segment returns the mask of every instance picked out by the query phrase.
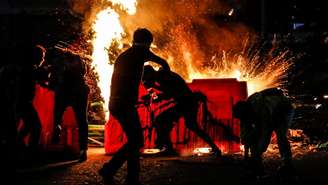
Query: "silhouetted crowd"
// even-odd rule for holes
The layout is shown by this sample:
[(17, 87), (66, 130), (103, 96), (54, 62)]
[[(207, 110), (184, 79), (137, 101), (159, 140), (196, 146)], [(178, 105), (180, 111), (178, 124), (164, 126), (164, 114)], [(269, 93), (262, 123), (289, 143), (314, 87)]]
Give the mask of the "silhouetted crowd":
[[(18, 154), (26, 160), (37, 157), (40, 152), (40, 137), (42, 129), (41, 122), (33, 102), (36, 91), (36, 84), (54, 92), (53, 125), (52, 143), (59, 143), (62, 132), (63, 114), (69, 105), (73, 108), (78, 126), (79, 144), (80, 153), (77, 157), (80, 162), (87, 160), (88, 136), (87, 110), (89, 89), (84, 77), (86, 73), (86, 67), (81, 57), (70, 53), (61, 53), (56, 57), (49, 56), (46, 48), (40, 45), (33, 45), (22, 49), (22, 53), (13, 60), (2, 66), (0, 70), (0, 86), (1, 148), (5, 152), (1, 152), (1, 159), (5, 159), (5, 167), (9, 173), (15, 170)], [(105, 184), (115, 184), (114, 176), (127, 160), (127, 173), (126, 184), (133, 185), (140, 184), (139, 178), (140, 168), (140, 150), (144, 144), (144, 137), (137, 109), (139, 93), (139, 87), (141, 83), (147, 88), (151, 98), (155, 91), (162, 92), (155, 97), (161, 96), (162, 100), (172, 99), (175, 105), (156, 116), (153, 121), (157, 132), (156, 147), (167, 154), (176, 155), (171, 141), (170, 134), (174, 125), (180, 118), (184, 118), (186, 127), (192, 131), (209, 145), (216, 156), (220, 159), (225, 159), (220, 149), (205, 131), (199, 126), (197, 118), (200, 102), (206, 102), (206, 98), (192, 91), (182, 77), (170, 70), (168, 63), (149, 49), (153, 39), (152, 33), (143, 27), (134, 32), (132, 46), (119, 55), (114, 64), (114, 71), (112, 77), (109, 107), (110, 113), (120, 124), (127, 137), (127, 141), (99, 171), (104, 180)], [(249, 168), (254, 176), (260, 177), (265, 175), (262, 159), (262, 154), (267, 150), (273, 131), (276, 135), (282, 162), (279, 173), (283, 177), (289, 176), (293, 170), (291, 148), (286, 136), (293, 116), (293, 108), (289, 100), (280, 89), (272, 88), (251, 95), (248, 99), (235, 103), (233, 110), (233, 117), (240, 119), (240, 135), (241, 141), (245, 146), (245, 158), (249, 163)], [(144, 64), (149, 61), (154, 62), (162, 67), (156, 71), (152, 66)]]
[(58, 144), (61, 133), (61, 125), (63, 121), (63, 113), (69, 105), (73, 107), (79, 130), (80, 155), (76, 157), (81, 161), (85, 161), (87, 157), (86, 153), (87, 147), (88, 127), (86, 114), (89, 90), (84, 78), (86, 68), (81, 58), (73, 54), (69, 53), (58, 52), (56, 58), (50, 58), (47, 54), (47, 49), (40, 45), (31, 45), (19, 49), (16, 56), (12, 56), (10, 61), (1, 66), (0, 73), (0, 84), (1, 88), (0, 92), (1, 138), (1, 148), (4, 149), (1, 153), (1, 158), (5, 160), (6, 165), (8, 172), (13, 171), (21, 162), (38, 160), (40, 157), (42, 150), (40, 143), (42, 127), (38, 112), (33, 102), (36, 95), (36, 87), (39, 86), (53, 91), (55, 95), (54, 100), (55, 103), (53, 115), (54, 119), (52, 141), (54, 144)]

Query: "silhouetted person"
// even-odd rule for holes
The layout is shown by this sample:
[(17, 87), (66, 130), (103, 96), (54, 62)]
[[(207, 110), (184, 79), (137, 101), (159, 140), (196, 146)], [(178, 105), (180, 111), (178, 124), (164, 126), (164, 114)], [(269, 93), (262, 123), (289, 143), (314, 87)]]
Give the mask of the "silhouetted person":
[(53, 138), (54, 142), (58, 142), (59, 140), (63, 115), (67, 107), (71, 106), (74, 112), (76, 120), (78, 125), (79, 137), (79, 143), (80, 151), (79, 158), (80, 162), (85, 161), (87, 158), (88, 131), (87, 114), (88, 96), (89, 92), (89, 88), (85, 81), (84, 77), (86, 70), (85, 65), (80, 57), (76, 55), (69, 53), (63, 53), (58, 62), (59, 67), (55, 68), (54, 74), (56, 79), (54, 87), (55, 95), (54, 118), (54, 136)]
[(173, 126), (173, 122), (177, 122), (182, 116), (185, 121), (185, 126), (206, 142), (212, 149), (216, 156), (221, 156), (221, 151), (205, 131), (199, 127), (197, 119), (199, 104), (199, 100), (186, 83), (185, 80), (176, 73), (172, 72), (173, 71), (167, 72), (162, 70), (156, 71), (150, 66), (145, 66), (143, 78), (143, 82), (146, 88), (154, 88), (162, 92), (166, 99), (172, 99), (176, 102), (175, 106), (166, 110), (156, 117), (155, 120), (156, 127), (158, 132), (157, 144), (161, 147), (167, 147), (168, 151), (173, 151), (172, 144), (170, 138), (170, 132)]
[(16, 167), (17, 155), (21, 151), (17, 150), (17, 127), (18, 117), (16, 112), (18, 103), (18, 95), (20, 84), (20, 78), (21, 66), (16, 63), (16, 61), (12, 61), (3, 65), (0, 69), (0, 119), (0, 145), (1, 149), (0, 156), (2, 167), (4, 169), (2, 175), (3, 182), (7, 180), (12, 180), (14, 172)]
[(139, 177), (140, 167), (140, 163), (139, 159), (140, 155), (140, 150), (144, 143), (143, 138), (143, 134), (137, 110), (135, 106), (138, 100), (139, 87), (143, 71), (144, 63), (150, 61), (160, 64), (165, 70), (170, 71), (169, 67), (166, 61), (154, 54), (149, 50), (153, 39), (153, 37), (150, 31), (144, 28), (139, 28), (134, 32), (133, 39), (133, 45), (121, 54), (118, 57), (114, 64), (114, 70), (111, 83), (111, 93), (109, 105), (109, 109), (112, 116), (118, 120), (127, 137), (127, 143), (122, 146), (113, 156), (113, 157), (109, 162), (104, 164), (103, 168), (99, 172), (106, 184), (114, 184), (113, 177), (120, 167), (127, 161), (127, 174), (126, 183), (129, 185), (133, 185), (140, 184)]
[(275, 132), (277, 139), (279, 150), (283, 163), (281, 169), (285, 170), (286, 169), (291, 168), (292, 155), (289, 141), (287, 139), (287, 131), (290, 126), (293, 114), (293, 108), (289, 100), (280, 89), (272, 88), (255, 93), (248, 98), (247, 101), (240, 101), (235, 104), (233, 108), (233, 113), (235, 117), (240, 119), (240, 130), (242, 143), (243, 143), (249, 147), (251, 152), (251, 165), (256, 175), (261, 175), (264, 173), (262, 163), (262, 154), (266, 151), (271, 140), (272, 133)]
[(19, 81), (19, 89), (17, 94), (18, 98), (17, 107), (16, 107), (18, 119), (21, 119), (24, 123), (22, 127), (19, 131), (17, 136), (19, 142), (23, 145), (25, 139), (29, 134), (28, 148), (30, 152), (35, 152), (38, 150), (40, 138), (41, 130), (41, 123), (37, 112), (33, 104), (33, 100), (35, 95), (35, 87), (38, 82), (40, 78), (38, 71), (39, 65), (44, 62), (44, 60), (46, 49), (39, 45), (37, 45), (30, 48), (25, 49), (24, 52), (23, 58), (19, 58), (19, 62), (21, 66)]

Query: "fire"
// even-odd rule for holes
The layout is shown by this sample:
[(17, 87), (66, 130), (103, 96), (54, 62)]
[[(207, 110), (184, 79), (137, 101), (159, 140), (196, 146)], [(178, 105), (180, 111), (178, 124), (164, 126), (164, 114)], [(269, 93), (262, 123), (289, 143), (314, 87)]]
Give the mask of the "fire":
[[(110, 93), (110, 86), (111, 78), (113, 71), (113, 65), (110, 65), (114, 59), (108, 57), (108, 53), (113, 43), (117, 43), (118, 45), (117, 49), (122, 49), (122, 39), (125, 34), (123, 27), (121, 26), (120, 17), (118, 13), (111, 7), (107, 7), (106, 9), (100, 11), (96, 16), (92, 29), (94, 33), (92, 41), (93, 48), (92, 57), (92, 64), (96, 71), (99, 77), (98, 85), (101, 90), (101, 94), (105, 101), (104, 104), (104, 109), (107, 113), (106, 117), (108, 120), (108, 115), (107, 106), (109, 101)], [(130, 14), (136, 13), (136, 0), (108, 0), (115, 5), (119, 5), (121, 9), (126, 10)]]
[(244, 144), (243, 146), (241, 143), (240, 147), (240, 151), (242, 154), (245, 150)]
[(136, 10), (137, 0), (107, 0), (113, 3), (114, 5), (118, 5), (129, 14), (132, 15), (136, 13)]
[(212, 57), (211, 63), (216, 65), (205, 68), (200, 68), (193, 65), (193, 59), (192, 54), (188, 52), (184, 53), (184, 58), (186, 62), (187, 66), (187, 75), (188, 73), (187, 81), (192, 81), (192, 79), (217, 78), (235, 78), (240, 81), (246, 81), (248, 86), (248, 93), (249, 95), (267, 88), (276, 87), (282, 86), (284, 82), (283, 80), (286, 76), (286, 72), (292, 64), (292, 58), (288, 57), (288, 51), (284, 51), (276, 56), (271, 58), (265, 63), (262, 60), (257, 54), (250, 58), (243, 55), (242, 53), (229, 56), (223, 51), (223, 58), (218, 58), (215, 56)]
[[(166, 1), (155, 3), (149, 0), (145, 1), (139, 1), (140, 5), (137, 14), (137, 0), (107, 0), (108, 4), (95, 5), (96, 15), (91, 26), (93, 34), (92, 43), (93, 48), (92, 55), (92, 62), (99, 76), (99, 86), (101, 90), (101, 94), (105, 101), (104, 106), (106, 111), (110, 94), (110, 84), (113, 68), (112, 64), (116, 57), (108, 54), (109, 52), (120, 53), (123, 47), (123, 41), (136, 27), (147, 27), (152, 30), (154, 28), (154, 35), (156, 47), (152, 48), (163, 57), (167, 58), (172, 70), (181, 75), (186, 81), (190, 82), (194, 79), (209, 78), (235, 78), (241, 81), (247, 81), (249, 95), (255, 92), (272, 87), (278, 87), (282, 85), (286, 76), (286, 72), (292, 64), (288, 51), (282, 51), (277, 54), (278, 48), (273, 47), (264, 58), (261, 48), (257, 49), (252, 48), (251, 41), (255, 40), (251, 33), (248, 36), (248, 29), (243, 26), (232, 26), (227, 30), (204, 18), (202, 14), (196, 13), (206, 8), (206, 6), (198, 7), (198, 1), (194, 1), (188, 7), (181, 7), (181, 4), (172, 1), (171, 5), (180, 7), (174, 11), (165, 10), (166, 6), (162, 6)], [(234, 9), (230, 9), (229, 15), (234, 13)], [(191, 9), (195, 11), (185, 11), (184, 8)], [(160, 12), (166, 13), (164, 17)], [(190, 12), (190, 15), (186, 15), (186, 12)], [(208, 6), (211, 8), (211, 2)]]

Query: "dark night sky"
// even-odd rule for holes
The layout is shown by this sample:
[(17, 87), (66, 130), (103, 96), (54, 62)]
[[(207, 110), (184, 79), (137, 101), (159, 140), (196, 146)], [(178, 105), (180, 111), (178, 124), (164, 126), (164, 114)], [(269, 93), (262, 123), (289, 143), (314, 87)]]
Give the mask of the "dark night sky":
[[(297, 42), (291, 44), (295, 51), (301, 53), (306, 53), (306, 56), (301, 59), (297, 67), (297, 83), (301, 83), (306, 82), (310, 89), (315, 89), (315, 91), (326, 91), (320, 84), (327, 82), (327, 46), (324, 42), (324, 38), (328, 36), (327, 21), (326, 22), (327, 7), (322, 4), (326, 1), (314, 0), (310, 1), (290, 0), (265, 0), (265, 11), (261, 12), (262, 0), (224, 0), (230, 5), (238, 10), (236, 20), (244, 22), (256, 30), (261, 31), (261, 27), (265, 26), (265, 31), (269, 33), (293, 33)], [(0, 0), (0, 13), (1, 33), (0, 37), (1, 43), (1, 48), (14, 47), (23, 43), (34, 42), (47, 42), (48, 45), (52, 45), (59, 40), (73, 40), (79, 36), (80, 24), (82, 20), (69, 14), (68, 9), (67, 0)], [(292, 30), (293, 23), (305, 23), (303, 30)], [(262, 14), (265, 18), (260, 19)], [(73, 31), (67, 33), (68, 29)]]

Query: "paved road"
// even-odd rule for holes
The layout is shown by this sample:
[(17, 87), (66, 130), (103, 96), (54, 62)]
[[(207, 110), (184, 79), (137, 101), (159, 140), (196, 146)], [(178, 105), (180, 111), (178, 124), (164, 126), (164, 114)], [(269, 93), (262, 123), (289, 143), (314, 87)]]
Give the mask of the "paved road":
[[(265, 165), (270, 177), (261, 180), (251, 179), (247, 177), (243, 163), (240, 156), (234, 156), (228, 156), (228, 160), (223, 161), (211, 156), (195, 157), (144, 157), (142, 160), (142, 169), (141, 180), (144, 185), (168, 185), (170, 184), (179, 185), (244, 185), (262, 184), (269, 185), (278, 183), (274, 177), (275, 170), (279, 164), (276, 156), (265, 160)], [(104, 162), (110, 160), (110, 156), (105, 156), (102, 148), (91, 148), (88, 152), (88, 160), (82, 164), (75, 161), (66, 161), (47, 164), (37, 165), (33, 167), (18, 169), (18, 177), (15, 184), (28, 185), (103, 185), (102, 180), (97, 172)], [(312, 152), (297, 157), (295, 161), (295, 165), (297, 169), (298, 178), (295, 178), (294, 182), (289, 184), (296, 184), (301, 185), (305, 184), (322, 185), (328, 185), (328, 177), (326, 176), (328, 169), (328, 152)], [(124, 177), (126, 173), (126, 165), (118, 173), (115, 179), (118, 185), (124, 184)]]

